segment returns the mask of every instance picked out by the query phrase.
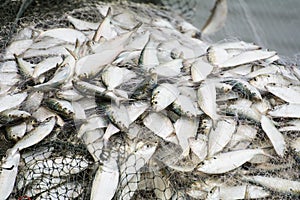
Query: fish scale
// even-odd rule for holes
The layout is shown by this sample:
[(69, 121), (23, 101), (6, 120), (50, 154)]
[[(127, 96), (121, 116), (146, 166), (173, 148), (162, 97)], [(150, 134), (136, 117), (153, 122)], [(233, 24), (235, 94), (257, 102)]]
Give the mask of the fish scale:
[[(5, 191), (0, 189), (0, 198), (34, 195), (38, 199), (50, 198), (55, 199), (95, 199), (104, 194), (107, 199), (152, 199), (156, 197), (162, 199), (227, 197), (233, 190), (239, 198), (269, 198), (270, 194), (253, 185), (254, 181), (275, 191), (284, 199), (286, 188), (272, 185), (270, 181), (276, 180), (296, 185), (291, 188), (297, 192), (298, 186), (294, 174), (298, 174), (298, 111), (299, 75), (297, 70), (277, 63), (279, 57), (274, 51), (266, 50), (258, 45), (237, 40), (224, 41), (213, 44), (201, 41), (198, 28), (166, 10), (158, 10), (156, 6), (121, 1), (117, 3), (95, 3), (93, 11), (88, 10), (81, 16), (67, 12), (63, 21), (42, 30), (38, 25), (32, 25), (28, 35), (21, 30), (9, 46), (1, 63), (0, 76), (0, 115), (5, 122), (2, 129), (13, 146), (9, 151), (20, 151), (21, 155), (28, 154), (31, 159), (14, 163), (18, 168), (17, 178), (12, 174)], [(243, 178), (239, 175), (256, 174), (258, 169), (254, 163), (271, 164), (276, 161), (292, 165), (288, 171), (283, 171), (284, 167), (276, 169), (279, 177), (283, 174), (287, 178), (283, 180), (261, 167), (259, 174), (267, 174), (277, 179)], [(204, 31), (204, 35), (221, 27), (225, 19), (217, 19), (226, 9), (225, 1), (218, 1)], [(1, 161), (0, 178), (16, 172), (16, 168), (5, 164), (5, 158)], [(89, 20), (82, 16), (91, 16), (93, 12), (106, 16), (101, 20)], [(6, 120), (5, 116), (15, 116), (14, 120)], [(175, 6), (178, 2), (164, 1)], [(74, 26), (60, 26), (66, 22)], [(63, 149), (61, 143), (65, 144), (69, 149)], [(78, 151), (77, 145), (86, 151)], [(8, 145), (3, 145), (4, 150), (8, 149)], [(30, 177), (25, 180), (20, 175)], [(23, 45), (17, 50), (16, 45)]]

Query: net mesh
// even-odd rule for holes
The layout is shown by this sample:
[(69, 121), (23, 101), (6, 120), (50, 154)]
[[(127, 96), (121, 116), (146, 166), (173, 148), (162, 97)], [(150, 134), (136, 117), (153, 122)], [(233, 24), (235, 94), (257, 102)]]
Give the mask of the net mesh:
[[(116, 164), (118, 183), (113, 199), (203, 199), (214, 193), (214, 188), (219, 185), (234, 186), (245, 184), (240, 178), (244, 175), (253, 175), (272, 176), (284, 178), (291, 180), (299, 180), (299, 155), (290, 146), (284, 158), (279, 158), (275, 156), (258, 158), (254, 161), (248, 162), (237, 169), (220, 175), (212, 175), (203, 173), (195, 169), (199, 163), (195, 154), (190, 151), (186, 157), (181, 156), (184, 152), (180, 145), (171, 138), (163, 138), (152, 133), (156, 132), (146, 127), (144, 121), (151, 109), (147, 108), (128, 130), (123, 130), (117, 133), (111, 133), (107, 141), (107, 123), (103, 129), (100, 120), (104, 118), (104, 123), (113, 121), (118, 125), (118, 121), (108, 117), (107, 109), (112, 105), (111, 101), (92, 94), (79, 103), (84, 107), (86, 119), (73, 119), (64, 114), (65, 110), (56, 112), (57, 124), (48, 136), (38, 143), (21, 151), (21, 159), (18, 169), (18, 173), (10, 199), (90, 199), (93, 187), (98, 170), (112, 174), (111, 170)], [(7, 1), (2, 5), (5, 9), (1, 23), (1, 42), (2, 56), (5, 56), (5, 51), (11, 42), (35, 37), (36, 32), (57, 28), (74, 28), (67, 16), (71, 16), (85, 21), (98, 23), (103, 21), (103, 14), (98, 6), (106, 8), (106, 4), (95, 1), (34, 1), (25, 11), (22, 17), (15, 24), (15, 16), (22, 1)], [(177, 32), (183, 29), (177, 28), (182, 19), (165, 8), (160, 10), (153, 6), (121, 2), (112, 5), (117, 13), (129, 9), (134, 13), (138, 13), (137, 18), (142, 19), (148, 23), (153, 16), (167, 20), (178, 29), (170, 34), (171, 39), (178, 39), (182, 43), (191, 43), (190, 36), (180, 36)], [(242, 142), (233, 147), (225, 147), (221, 152), (247, 148), (265, 148), (271, 156), (275, 154), (269, 139), (261, 128), (259, 123), (247, 118), (241, 117), (221, 109), (219, 113), (224, 116), (233, 118), (239, 126), (244, 124), (253, 126), (258, 132), (253, 140), (245, 140), (246, 146)], [(149, 82), (151, 76), (140, 69), (141, 64), (137, 64), (137, 55), (131, 60), (120, 66), (134, 71), (139, 75), (117, 88), (127, 91), (133, 98), (121, 105), (128, 106), (140, 100), (149, 101), (151, 94), (147, 93), (145, 98), (138, 99), (133, 93), (139, 86)], [(7, 128), (25, 121), (28, 129), (37, 127), (41, 124), (31, 119), (22, 118), (1, 126), (1, 143), (0, 154), (3, 158), (6, 151), (14, 146), (16, 141), (7, 137), (8, 133)], [(231, 91), (234, 98), (230, 99), (227, 91), (218, 91), (217, 97), (220, 108), (227, 107), (233, 104), (239, 99), (251, 100), (251, 96), (235, 84)], [(195, 138), (208, 135), (212, 127), (210, 118), (205, 115), (201, 114), (199, 118), (199, 125)], [(181, 69), (180, 76), (169, 78), (159, 78), (158, 83), (187, 84), (183, 76), (192, 73), (187, 69)], [(32, 56), (24, 57), (25, 61), (35, 65), (52, 56), (47, 53), (40, 53), (44, 50), (39, 48), (39, 53)], [(167, 116), (173, 125), (181, 118), (180, 114), (169, 107), (165, 111), (161, 112), (163, 116)], [(271, 193), (267, 198), (278, 199), (278, 198), (291, 199), (296, 198), (291, 194), (267, 190)], [(299, 131), (283, 133), (288, 145), (299, 137)], [(162, 59), (167, 55), (179, 57), (176, 51), (161, 46), (160, 51)], [(25, 81), (18, 85), (16, 91), (26, 90), (36, 84)], [(172, 7), (190, 7), (193, 2), (186, 4), (170, 4), (171, 1), (155, 2), (151, 2), (168, 5)], [(96, 115), (98, 124), (88, 128), (86, 121), (91, 121)], [(46, 92), (44, 99), (55, 97), (55, 90)], [(286, 118), (274, 118), (275, 123), (285, 125)], [(15, 61), (14, 56), (1, 62), (2, 70), (5, 63)], [(57, 68), (45, 78), (45, 83), (53, 77)], [(100, 84), (97, 78), (89, 82), (95, 85)], [(200, 85), (196, 84), (189, 87), (193, 91)], [(270, 99), (277, 98), (269, 94), (263, 97)], [(114, 184), (110, 178), (106, 180), (107, 185)], [(188, 88), (182, 92), (189, 96)], [(86, 126), (81, 136), (77, 134)], [(45, 99), (40, 106), (46, 107)], [(219, 76), (224, 75), (217, 72), (213, 72)], [(283, 104), (279, 100), (276, 104)], [(84, 32), (89, 36), (89, 31)], [(12, 73), (6, 71), (2, 73)]]

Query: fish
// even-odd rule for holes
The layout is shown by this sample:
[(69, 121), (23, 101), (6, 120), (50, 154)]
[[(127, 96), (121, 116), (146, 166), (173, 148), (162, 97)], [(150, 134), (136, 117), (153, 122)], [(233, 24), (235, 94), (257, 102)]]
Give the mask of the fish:
[(216, 0), (210, 16), (203, 27), (202, 26), (201, 33), (203, 35), (208, 35), (213, 33), (221, 29), (225, 24), (225, 23), (227, 16), (228, 9), (227, 6), (227, 1), (225, 0)]
[(67, 18), (73, 25), (76, 29), (81, 31), (86, 30), (96, 30), (98, 28), (99, 24), (99, 23), (88, 22), (83, 20), (81, 20), (71, 16), (72, 15), (68, 15)]
[(236, 130), (236, 123), (234, 120), (228, 119), (224, 119), (226, 120), (222, 120), (218, 121), (218, 122), (215, 129), (210, 131), (208, 137), (208, 157), (211, 157), (218, 153), (222, 151), (224, 147), (228, 144)]
[(268, 116), (269, 115), (273, 117), (277, 117), (292, 118), (300, 118), (300, 115), (298, 111), (300, 108), (300, 104), (296, 103), (288, 103), (286, 104), (278, 105), (268, 112)]
[(178, 76), (180, 74), (181, 70), (182, 67), (183, 69), (183, 63), (182, 65), (183, 60), (181, 59), (175, 59), (168, 62), (160, 64), (153, 69), (152, 72), (152, 73), (156, 73), (158, 76), (165, 77), (171, 77)]
[(110, 121), (118, 128), (122, 131), (124, 131), (128, 130), (130, 123), (131, 122), (127, 111), (126, 107), (123, 105), (118, 106), (114, 104), (113, 104), (106, 106), (106, 107), (105, 111)]
[(259, 176), (245, 176), (244, 175), (243, 180), (252, 182), (263, 186), (271, 190), (278, 192), (288, 193), (292, 194), (299, 195), (300, 182), (282, 178), (277, 177)]
[(104, 199), (111, 200), (114, 196), (117, 190), (118, 185), (119, 181), (119, 171), (117, 162), (112, 158), (110, 158), (110, 159), (104, 162), (103, 163), (103, 164), (99, 166), (94, 179), (93, 182), (92, 186), (90, 200), (98, 199), (100, 195)]
[(55, 112), (63, 117), (68, 118), (73, 117), (75, 113), (74, 114), (74, 109), (72, 105), (69, 101), (56, 99), (54, 98), (47, 98), (49, 99), (45, 99), (43, 103), (47, 106), (46, 107)]
[(244, 149), (242, 150), (232, 151), (218, 154), (208, 159), (204, 160), (203, 164), (198, 167), (197, 170), (204, 173), (209, 174), (222, 174), (230, 171), (235, 169), (239, 167), (250, 160), (256, 155), (260, 155), (260, 154), (264, 155), (266, 153), (261, 149)]
[(191, 75), (193, 82), (199, 82), (205, 80), (208, 75), (212, 72), (214, 67), (209, 63), (204, 61), (204, 59), (202, 58), (198, 58), (193, 64), (192, 62), (191, 69)]
[(296, 104), (300, 102), (300, 90), (297, 90), (297, 89), (290, 86), (284, 87), (280, 84), (269, 84), (264, 87), (267, 89), (268, 93), (269, 92), (283, 100), (288, 103), (294, 103)]
[(6, 110), (17, 108), (27, 97), (28, 96), (27, 92), (22, 92), (24, 93), (9, 94), (4, 96), (0, 96), (0, 113)]
[(279, 156), (283, 157), (286, 150), (286, 143), (284, 137), (278, 130), (275, 126), (274, 124), (267, 116), (263, 115), (262, 114), (261, 121), (261, 126), (263, 130), (267, 135), (271, 142), (276, 152)]
[(112, 14), (112, 10), (110, 6), (108, 9), (105, 17), (101, 24), (100, 23), (93, 37), (93, 41), (98, 42), (99, 42), (100, 38), (102, 37), (106, 39), (110, 39), (115, 37), (116, 36), (116, 32), (113, 29), (113, 25), (111, 23)]
[(198, 157), (200, 162), (202, 162), (207, 156), (208, 148), (207, 141), (208, 139), (206, 135), (202, 134), (198, 134), (196, 140), (194, 137), (188, 138), (188, 140), (189, 146), (192, 152)]
[(18, 149), (20, 151), (29, 147), (36, 144), (41, 141), (47, 136), (51, 133), (56, 123), (56, 118), (54, 117), (50, 117), (37, 126), (37, 127), (28, 133), (17, 142), (12, 148), (13, 150), (17, 150)]
[(6, 128), (7, 138), (10, 140), (17, 141), (19, 140), (25, 135), (27, 126), (25, 122), (22, 122), (22, 123), (15, 125), (7, 127)]
[(184, 95), (179, 95), (175, 101), (171, 104), (172, 108), (177, 114), (186, 116), (190, 118), (196, 117), (200, 112), (196, 104), (195, 106), (195, 102), (192, 101), (192, 99)]
[(5, 53), (3, 57), (4, 60), (13, 59), (14, 59), (15, 55), (18, 56), (25, 52), (33, 43), (33, 40), (31, 39), (26, 39), (24, 40), (17, 40), (12, 42), (6, 49)]
[(266, 198), (270, 196), (271, 195), (268, 191), (261, 187), (252, 185), (246, 185), (242, 184), (244, 185), (230, 186), (221, 186), (220, 189), (220, 198), (225, 200), (238, 199), (244, 199), (249, 198), (247, 199), (258, 198)]
[(159, 85), (155, 88), (154, 89), (152, 93), (151, 102), (153, 109), (157, 112), (161, 111), (171, 104), (172, 103), (177, 99), (179, 95), (179, 91), (178, 90), (174, 85), (166, 83), (164, 83)]
[(157, 53), (158, 55), (157, 49), (157, 45), (158, 45), (154, 40), (154, 39), (150, 34), (149, 37), (148, 41), (141, 52), (138, 63), (144, 71), (148, 72), (152, 69), (156, 67), (160, 64), (158, 58)]
[(180, 145), (183, 151), (182, 156), (187, 156), (189, 153), (190, 148), (189, 147), (188, 139), (196, 136), (199, 124), (197, 118), (192, 119), (185, 117), (181, 117), (175, 122), (174, 126), (176, 135)]
[[(108, 90), (112, 90), (114, 89), (123, 83), (128, 81), (131, 79), (136, 77), (136, 74), (130, 70), (126, 69), (127, 68), (122, 68), (114, 66), (111, 66), (107, 68), (102, 71), (101, 76), (103, 82), (106, 86)], [(118, 74), (118, 76), (115, 75)]]
[(54, 28), (56, 29), (51, 29), (41, 33), (40, 35), (39, 33), (38, 39), (40, 39), (46, 37), (50, 37), (55, 38), (71, 43), (75, 44), (76, 40), (77, 40), (81, 43), (83, 43), (87, 39), (85, 35), (81, 32), (80, 31), (69, 28)]
[(13, 190), (16, 179), (18, 172), (18, 168), (20, 160), (20, 155), (18, 147), (17, 149), (11, 148), (13, 149), (8, 149), (6, 153), (6, 157), (3, 158), (1, 162), (0, 171), (0, 185), (1, 183), (0, 192), (0, 199), (5, 200), (9, 197)]
[(173, 133), (174, 129), (174, 127), (170, 119), (166, 116), (161, 113), (157, 113), (154, 112), (150, 113), (143, 119), (143, 124), (155, 134), (162, 138), (166, 139)]
[(202, 82), (197, 91), (198, 103), (199, 106), (201, 110), (213, 120), (213, 126), (215, 126), (219, 118), (218, 114), (217, 114), (216, 95), (216, 91), (214, 83), (205, 81), (203, 82)]
[(32, 75), (33, 78), (36, 79), (43, 74), (50, 70), (54, 68), (58, 65), (62, 63), (63, 59), (59, 56), (57, 57), (52, 57), (48, 58), (37, 64), (34, 68)]
[(48, 81), (44, 83), (39, 84), (32, 87), (33, 90), (44, 91), (49, 91), (54, 89), (66, 82), (70, 77), (72, 74), (72, 70), (70, 65), (68, 64), (66, 64), (58, 69), (55, 73), (53, 77)]

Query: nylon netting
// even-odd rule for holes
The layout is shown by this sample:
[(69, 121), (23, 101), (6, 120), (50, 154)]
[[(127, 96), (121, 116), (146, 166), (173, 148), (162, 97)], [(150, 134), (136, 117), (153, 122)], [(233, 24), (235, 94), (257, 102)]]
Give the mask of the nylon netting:
[[(190, 150), (186, 153), (176, 138), (176, 131), (181, 128), (175, 125), (181, 120), (187, 120), (189, 124), (195, 119), (197, 125), (193, 137), (196, 141), (208, 136), (212, 128), (212, 120), (198, 108), (196, 116), (191, 117), (189, 113), (182, 113), (181, 109), (172, 104), (159, 111), (154, 111), (155, 102), (151, 102), (153, 90), (163, 84), (176, 85), (181, 94), (187, 96), (195, 101), (195, 91), (202, 85), (198, 82), (191, 84), (191, 63), (205, 55), (208, 45), (197, 39), (200, 33), (195, 29), (184, 30), (183, 19), (166, 8), (121, 1), (117, 3), (100, 3), (96, 1), (35, 1), (25, 12), (15, 25), (13, 16), (21, 5), (21, 1), (6, 1), (4, 19), (1, 23), (1, 45), (3, 43), (0, 69), (3, 76), (13, 76), (12, 80), (5, 79), (1, 82), (1, 95), (7, 93), (11, 95), (26, 92), (30, 95), (38, 95), (31, 89), (52, 79), (62, 67), (58, 65), (37, 79), (25, 79), (16, 64), (18, 58), (34, 66), (49, 58), (62, 55), (62, 59), (68, 58), (69, 52), (65, 48), (71, 49), (81, 57), (92, 54), (87, 43), (83, 42), (78, 54), (75, 49), (75, 42), (61, 41), (48, 48), (38, 48), (38, 51), (29, 53), (35, 47), (31, 47), (15, 57), (6, 52), (12, 42), (34, 38), (33, 45), (41, 41), (37, 39), (41, 32), (57, 28), (67, 28), (76, 29), (69, 17), (95, 23), (101, 23), (108, 7), (112, 8), (115, 19), (112, 23), (118, 35), (130, 31), (135, 28), (129, 23), (122, 26), (116, 16), (128, 12), (133, 16), (135, 25), (139, 22), (143, 23), (132, 36), (131, 41), (136, 40), (149, 32), (159, 44), (152, 48), (161, 63), (183, 58), (187, 62), (178, 72), (169, 70), (176, 75), (169, 77), (162, 73), (155, 79), (151, 70), (147, 71), (139, 57), (145, 45), (139, 46), (133, 44), (127, 52), (134, 51), (138, 53), (120, 56), (107, 66), (115, 66), (135, 72), (136, 76), (114, 88), (114, 93), (123, 100), (117, 103), (112, 100), (115, 96), (106, 96), (111, 90), (102, 93), (81, 91), (77, 94), (85, 97), (78, 100), (72, 99), (67, 101), (73, 106), (83, 106), (84, 117), (69, 114), (68, 107), (61, 109), (49, 103), (49, 99), (64, 99), (57, 93), (69, 89), (66, 82), (56, 87), (39, 91), (45, 94), (36, 108), (28, 107), (29, 97), (16, 108), (20, 110), (26, 110), (31, 116), (9, 120), (1, 115), (1, 142), (0, 155), (4, 163), (6, 151), (16, 145), (21, 139), (9, 134), (12, 127), (26, 123), (26, 134), (39, 127), (54, 115), (56, 122), (50, 134), (39, 142), (21, 150), (21, 159), (18, 165), (18, 173), (9, 199), (90, 199), (95, 185), (95, 180), (100, 172), (105, 178), (102, 187), (116, 187), (112, 199), (209, 199), (211, 194), (215, 194), (215, 188), (239, 186), (247, 184), (246, 188), (252, 186), (260, 186), (243, 180), (243, 176), (255, 176), (277, 177), (293, 180), (299, 180), (299, 154), (290, 144), (300, 136), (298, 131), (282, 132), (288, 147), (283, 159), (277, 156), (268, 137), (262, 129), (260, 123), (227, 109), (241, 99), (253, 101), (253, 94), (245, 91), (240, 85), (231, 81), (225, 83), (232, 86), (229, 92), (223, 88), (217, 88), (216, 95), (219, 115), (236, 123), (236, 127), (249, 126), (257, 131), (254, 137), (230, 142), (221, 149), (221, 153), (244, 149), (257, 149), (262, 148), (269, 154), (249, 161), (229, 172), (218, 174), (210, 174), (196, 170), (203, 164), (203, 160)], [(125, 129), (123, 119), (118, 115), (131, 106), (141, 107), (150, 102), (139, 116), (130, 123)], [(262, 189), (269, 194), (264, 199), (296, 199), (298, 194), (280, 192), (263, 186)], [(103, 88), (104, 71), (100, 71), (95, 77), (82, 80)], [(271, 109), (285, 103), (270, 93), (263, 93), (263, 99), (270, 99)], [(213, 80), (225, 76), (230, 70), (214, 71), (206, 78)], [(284, 117), (272, 118), (278, 128), (286, 126), (290, 120)], [(150, 116), (158, 114), (161, 119), (167, 120), (167, 124), (153, 125)], [(251, 65), (253, 71), (258, 70), (267, 65), (265, 61), (257, 61)], [(95, 33), (95, 28), (88, 30), (79, 30), (88, 38)], [(37, 111), (42, 107), (48, 110), (47, 117), (40, 116)], [(253, 198), (249, 192), (245, 192), (243, 199)], [(46, 50), (57, 46), (62, 48), (50, 52)], [(164, 129), (169, 124), (174, 127), (172, 131)], [(273, 65), (281, 69), (281, 64), (273, 61)], [(120, 129), (110, 134), (109, 129)], [(76, 77), (70, 82), (75, 86)], [(171, 131), (167, 136), (163, 135), (165, 131)], [(1, 165), (5, 171), (10, 169)], [(292, 83), (296, 78), (291, 76)], [(174, 9), (178, 4), (172, 4)], [(11, 32), (13, 25), (15, 30)]]

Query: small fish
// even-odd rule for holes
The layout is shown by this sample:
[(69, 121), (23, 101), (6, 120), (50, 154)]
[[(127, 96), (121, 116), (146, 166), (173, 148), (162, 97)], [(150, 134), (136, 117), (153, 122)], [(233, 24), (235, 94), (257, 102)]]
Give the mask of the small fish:
[(74, 109), (69, 101), (56, 99), (54, 98), (49, 98), (44, 100), (44, 104), (51, 110), (52, 110), (58, 114), (66, 118), (69, 118), (74, 116)]
[(107, 65), (113, 62), (117, 57), (123, 50), (123, 48), (117, 48), (108, 50), (98, 53), (87, 55), (82, 57), (76, 62), (75, 73), (78, 77), (78, 78), (82, 80), (91, 79), (98, 75), (104, 68)]
[(253, 51), (249, 51), (243, 52), (231, 58), (230, 58), (220, 65), (220, 67), (231, 67), (235, 66), (249, 63), (266, 59), (276, 55), (276, 52), (274, 51), (255, 50), (254, 50)]
[(2, 112), (9, 109), (13, 109), (19, 106), (27, 97), (28, 96), (26, 92), (22, 92), (24, 93), (10, 94), (4, 96), (0, 96), (0, 112)]
[(34, 65), (29, 62), (28, 62), (21, 58), (16, 55), (15, 56), (14, 54), (15, 58), (17, 64), (18, 70), (20, 73), (22, 77), (24, 77), (25, 80), (31, 78), (32, 78), (34, 69)]
[(130, 123), (130, 120), (126, 107), (123, 105), (118, 106), (114, 104), (113, 104), (106, 106), (106, 107), (105, 111), (110, 121), (118, 128), (122, 131), (126, 131), (129, 127)]
[(28, 39), (24, 40), (17, 40), (12, 42), (6, 49), (5, 53), (3, 57), (4, 60), (9, 59), (14, 59), (15, 56), (14, 55), (18, 56), (25, 52), (33, 43), (33, 40), (31, 39)]
[(261, 91), (267, 92), (266, 86), (274, 83), (277, 84), (281, 84), (282, 86), (286, 86), (292, 83), (296, 83), (297, 85), (297, 81), (294, 80), (294, 81), (280, 74), (262, 74), (252, 78), (249, 82), (250, 84), (254, 86)]
[(299, 195), (300, 189), (300, 182), (286, 179), (281, 178), (277, 177), (257, 176), (245, 176), (242, 178), (246, 181), (249, 181), (263, 186), (271, 190), (278, 192), (280, 192), (292, 194)]
[(111, 24), (112, 14), (112, 10), (110, 6), (107, 11), (106, 15), (104, 19), (97, 29), (93, 37), (93, 41), (98, 42), (99, 42), (100, 38), (102, 37), (108, 40), (109, 39), (114, 38), (117, 34), (113, 29), (113, 25)]
[(243, 149), (245, 150), (240, 150), (223, 153), (218, 154), (206, 160), (204, 160), (204, 163), (197, 169), (200, 171), (207, 174), (221, 174), (230, 171), (239, 167), (250, 160), (256, 155), (262, 154), (264, 155), (265, 154), (263, 150), (259, 149)]
[(100, 116), (96, 114), (91, 116), (90, 116), (85, 123), (82, 124), (77, 133), (77, 137), (80, 138), (87, 132), (90, 131), (97, 129), (99, 129), (107, 127), (108, 123), (107, 122), (103, 117), (104, 116)]
[(225, 109), (228, 114), (236, 116), (242, 119), (248, 119), (258, 123), (260, 123), (261, 117), (262, 116), (260, 112), (255, 109), (251, 107), (252, 103), (250, 100), (244, 99), (240, 99), (234, 102), (235, 103), (230, 105)]
[(295, 120), (288, 121), (286, 124), (287, 126), (280, 127), (279, 130), (280, 132), (285, 131), (300, 131), (300, 121), (299, 119), (295, 119)]
[(216, 91), (214, 83), (206, 81), (203, 81), (199, 87), (197, 93), (198, 100), (198, 104), (202, 111), (212, 119), (213, 121), (214, 126), (215, 126), (219, 118), (218, 114), (217, 114), (216, 95)]
[(181, 59), (175, 59), (168, 62), (160, 64), (154, 68), (152, 72), (157, 74), (158, 76), (167, 77), (174, 77), (179, 75), (183, 66), (182, 62), (184, 61)]
[[(230, 141), (227, 145), (228, 148), (232, 150), (236, 150), (245, 149), (255, 138), (258, 130), (249, 125), (245, 124), (241, 124), (237, 126), (237, 130), (236, 131), (233, 135)], [(244, 145), (246, 146), (243, 146)]]
[(153, 133), (166, 140), (169, 136), (173, 133), (174, 129), (173, 125), (170, 119), (166, 116), (161, 113), (155, 113), (153, 112), (146, 116), (143, 120), (143, 124), (152, 131), (153, 131)]
[(104, 164), (99, 166), (93, 181), (90, 199), (93, 200), (99, 199), (100, 195), (101, 196), (103, 200), (111, 200), (114, 196), (118, 186), (119, 180), (119, 171), (117, 162), (112, 158), (108, 160), (103, 162), (103, 163)]
[(63, 59), (59, 56), (55, 57), (51, 57), (44, 60), (36, 65), (33, 72), (32, 76), (35, 80), (36, 79), (43, 74), (50, 70), (55, 68), (57, 66), (62, 63)]
[(39, 33), (38, 39), (44, 38), (46, 37), (50, 37), (59, 39), (67, 42), (75, 44), (76, 40), (77, 40), (81, 43), (82, 43), (87, 39), (85, 35), (81, 32), (70, 28), (54, 28), (41, 33), (40, 35)]
[(223, 82), (232, 85), (232, 90), (236, 92), (238, 92), (242, 94), (247, 98), (258, 101), (262, 100), (262, 97), (259, 91), (253, 86), (246, 81), (245, 81), (241, 79), (233, 79), (229, 78), (229, 79), (222, 81)]
[(1, 184), (0, 191), (0, 199), (2, 200), (6, 200), (10, 195), (13, 190), (17, 175), (18, 171), (18, 168), (20, 160), (20, 154), (18, 149), (8, 149), (6, 153), (6, 157), (3, 158), (1, 162), (0, 169), (0, 186)]
[(131, 104), (126, 107), (129, 117), (130, 121), (130, 123), (132, 123), (141, 115), (151, 106), (146, 102), (141, 102), (143, 101), (139, 102), (138, 101), (136, 102)]
[(176, 135), (180, 145), (183, 151), (182, 156), (187, 156), (189, 153), (190, 148), (189, 146), (188, 139), (196, 136), (199, 124), (197, 118), (192, 118), (182, 117), (178, 119), (174, 125)]
[(25, 111), (15, 110), (7, 110), (0, 113), (0, 125), (3, 125), (14, 122), (15, 121), (25, 120), (29, 118), (31, 115), (31, 114)]
[(190, 118), (195, 117), (200, 113), (199, 109), (197, 109), (197, 105), (194, 104), (196, 103), (192, 101), (191, 98), (188, 97), (184, 95), (179, 95), (177, 99), (172, 103), (172, 108), (177, 114), (186, 116)]
[(87, 30), (96, 30), (98, 28), (99, 24), (100, 23), (96, 23), (84, 21), (73, 17), (70, 15), (68, 15), (67, 18), (73, 25), (76, 29), (80, 31)]
[(226, 120), (222, 120), (218, 121), (218, 122), (215, 129), (210, 131), (209, 135), (208, 136), (208, 157), (211, 157), (216, 154), (223, 150), (224, 147), (228, 144), (236, 130), (236, 123), (234, 120), (230, 119), (224, 119)]
[(22, 107), (25, 111), (32, 113), (36, 111), (40, 106), (44, 97), (44, 93), (40, 91), (33, 91), (29, 93), (25, 101), (23, 102)]
[(27, 126), (25, 121), (21, 123), (16, 125), (6, 127), (6, 130), (8, 139), (15, 141), (18, 141), (19, 140), (25, 135)]
[(204, 35), (208, 35), (213, 33), (221, 29), (225, 24), (225, 23), (227, 16), (228, 9), (227, 6), (227, 1), (225, 0), (216, 0), (215, 4), (211, 12), (211, 14), (209, 18), (206, 22), (204, 26), (202, 27), (201, 34)]
[(284, 104), (274, 107), (274, 109), (268, 112), (268, 116), (269, 115), (273, 117), (277, 117), (292, 118), (300, 118), (300, 104), (298, 104), (299, 102), (297, 103), (290, 103)]
[(69, 101), (77, 101), (83, 98), (84, 96), (80, 94), (77, 90), (72, 89), (69, 89), (65, 90), (61, 90), (57, 91), (55, 95), (57, 98)]
[(266, 198), (270, 196), (271, 195), (270, 192), (267, 191), (261, 187), (252, 185), (239, 185), (235, 186), (221, 186), (220, 189), (220, 199), (225, 200), (244, 199), (253, 199)]
[(206, 158), (208, 150), (207, 140), (208, 140), (207, 136), (203, 134), (198, 134), (196, 139), (193, 137), (189, 138), (188, 140), (189, 146), (192, 152), (198, 157), (200, 162), (201, 162)]
[(212, 72), (213, 68), (213, 66), (207, 62), (204, 61), (203, 58), (198, 58), (193, 64), (192, 62), (191, 69), (191, 75), (193, 82), (199, 82), (205, 80), (208, 75)]
[[(123, 83), (128, 81), (131, 79), (136, 77), (136, 74), (132, 71), (125, 68), (118, 67), (114, 66), (109, 66), (108, 68), (104, 69), (102, 73), (101, 74), (102, 82), (106, 85), (108, 90), (112, 90), (117, 87)], [(117, 77), (116, 75), (117, 73)]]
[(209, 192), (208, 192), (206, 197), (205, 200), (215, 200), (220, 199), (220, 187), (218, 186), (213, 187)]
[(263, 115), (262, 114), (261, 121), (261, 126), (264, 131), (267, 135), (271, 142), (276, 152), (279, 156), (283, 157), (286, 149), (286, 145), (284, 136), (281, 134), (275, 126), (274, 124), (267, 116)]
[(145, 72), (149, 72), (152, 69), (156, 67), (160, 64), (157, 54), (158, 54), (157, 49), (158, 44), (154, 41), (154, 39), (150, 34), (148, 41), (141, 52), (140, 58), (138, 63)]
[(70, 65), (69, 64), (65, 64), (67, 65), (62, 66), (57, 70), (52, 78), (47, 82), (33, 86), (33, 90), (45, 91), (49, 91), (55, 89), (59, 86), (66, 82), (71, 76), (72, 74), (72, 70)]
[(34, 129), (28, 133), (15, 144), (12, 149), (17, 150), (15, 149), (19, 149), (20, 151), (33, 145), (36, 144), (41, 141), (48, 135), (51, 133), (56, 123), (56, 118), (54, 117), (52, 117), (47, 119)]
[(278, 83), (279, 84), (269, 84), (264, 87), (269, 91), (269, 92), (283, 100), (289, 103), (293, 103), (296, 104), (300, 102), (300, 91), (298, 87), (298, 89), (294, 87), (289, 86), (285, 87), (282, 85)]
[(151, 100), (151, 102), (153, 109), (158, 112), (163, 110), (177, 99), (179, 95), (179, 91), (178, 90), (174, 85), (168, 83), (164, 83), (159, 85), (153, 90)]
[(215, 47), (223, 49), (228, 51), (235, 50), (239, 50), (240, 52), (244, 51), (255, 50), (261, 49), (261, 47), (253, 43), (250, 43), (242, 41), (234, 41), (232, 42), (225, 42), (213, 44), (213, 47)]
[(147, 99), (147, 98), (152, 91), (157, 85), (157, 74), (154, 73), (149, 76), (146, 77), (138, 86), (134, 91), (132, 95), (131, 94), (131, 98), (137, 99), (138, 100), (142, 100)]

